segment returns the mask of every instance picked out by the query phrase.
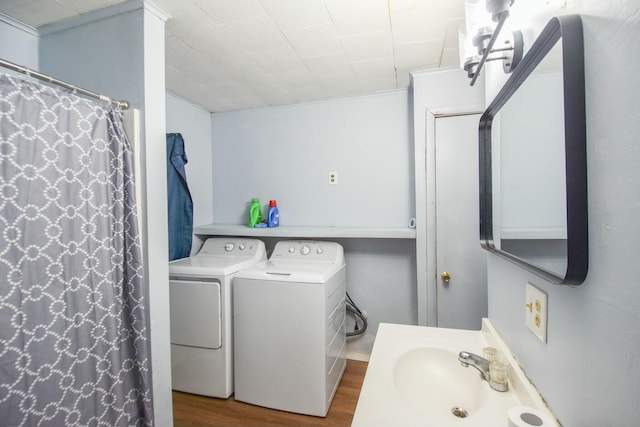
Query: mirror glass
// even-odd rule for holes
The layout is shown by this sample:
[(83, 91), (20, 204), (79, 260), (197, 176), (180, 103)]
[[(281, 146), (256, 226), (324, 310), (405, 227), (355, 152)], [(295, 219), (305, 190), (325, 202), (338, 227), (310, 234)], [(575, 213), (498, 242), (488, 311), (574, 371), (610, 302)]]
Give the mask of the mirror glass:
[[(501, 108), (492, 127), (493, 168), (494, 174), (492, 186), (494, 210), (493, 233), (495, 247), (563, 276), (567, 268), (566, 242), (567, 234), (564, 135), (564, 121), (561, 44), (556, 43), (549, 53)], [(535, 114), (526, 113), (531, 106), (535, 106)]]
[[(481, 171), (481, 196), (486, 202), (481, 204), (481, 240), (484, 247), (501, 255), (554, 283), (579, 284), (586, 274), (586, 167), (584, 117), (584, 100), (578, 108), (573, 102), (566, 103), (567, 96), (575, 97), (581, 86), (572, 81), (576, 72), (584, 76), (583, 69), (564, 60), (568, 42), (574, 42), (574, 37), (567, 37), (568, 29), (563, 27), (561, 18), (554, 18), (545, 29), (481, 119), (481, 168), (484, 159), (485, 172)], [(570, 19), (567, 26), (574, 29), (576, 20)], [(581, 132), (574, 132), (581, 121)], [(574, 162), (574, 155), (583, 160)], [(578, 241), (585, 246), (577, 249)], [(584, 84), (580, 98), (584, 99)], [(575, 202), (576, 196), (583, 199)]]

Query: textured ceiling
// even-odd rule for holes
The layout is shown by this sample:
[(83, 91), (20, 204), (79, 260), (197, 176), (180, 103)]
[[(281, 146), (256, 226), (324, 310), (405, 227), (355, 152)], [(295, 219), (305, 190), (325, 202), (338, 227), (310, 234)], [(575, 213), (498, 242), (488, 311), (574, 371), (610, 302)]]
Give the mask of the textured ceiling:
[[(399, 89), (409, 87), (409, 71), (457, 66), (458, 60), (457, 28), (464, 21), (464, 0), (152, 0), (171, 17), (166, 26), (166, 86), (168, 90), (213, 112), (219, 112)], [(123, 0), (0, 0), (0, 12), (36, 28), (66, 18), (116, 4)]]

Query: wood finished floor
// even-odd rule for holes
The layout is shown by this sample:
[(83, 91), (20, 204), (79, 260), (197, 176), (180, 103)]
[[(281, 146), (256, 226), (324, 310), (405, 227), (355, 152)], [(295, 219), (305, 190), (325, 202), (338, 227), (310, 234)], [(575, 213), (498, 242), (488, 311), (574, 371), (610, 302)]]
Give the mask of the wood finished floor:
[(217, 399), (173, 391), (174, 427), (248, 427), (293, 426), (299, 427), (308, 426), (318, 426), (347, 427), (351, 424), (368, 364), (364, 362), (348, 360), (344, 374), (326, 418), (289, 413), (256, 406), (234, 400), (233, 396), (228, 399)]

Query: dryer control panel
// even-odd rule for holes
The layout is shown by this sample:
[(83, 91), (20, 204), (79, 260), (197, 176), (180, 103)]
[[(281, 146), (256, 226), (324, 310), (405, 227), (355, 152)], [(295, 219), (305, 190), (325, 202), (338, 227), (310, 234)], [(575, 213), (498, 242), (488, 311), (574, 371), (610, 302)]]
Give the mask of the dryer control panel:
[(222, 238), (208, 238), (197, 255), (213, 255), (222, 256), (226, 255), (235, 256), (252, 256), (259, 252), (262, 243), (258, 240), (254, 239)]
[(279, 259), (329, 261), (341, 263), (343, 260), (343, 249), (341, 245), (335, 242), (331, 242), (310, 240), (294, 240), (286, 241), (279, 241), (275, 246), (270, 259), (274, 260)]

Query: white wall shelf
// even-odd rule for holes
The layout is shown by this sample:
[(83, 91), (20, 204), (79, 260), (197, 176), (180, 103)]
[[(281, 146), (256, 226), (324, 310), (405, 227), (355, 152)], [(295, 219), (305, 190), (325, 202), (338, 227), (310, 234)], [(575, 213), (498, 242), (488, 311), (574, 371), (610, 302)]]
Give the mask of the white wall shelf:
[(281, 226), (273, 228), (250, 228), (244, 225), (230, 224), (217, 224), (213, 224), (203, 225), (194, 227), (194, 234), (202, 235), (231, 236), (264, 237), (309, 238), (370, 238), (393, 239), (416, 239), (416, 231), (407, 227), (347, 227), (315, 226)]

